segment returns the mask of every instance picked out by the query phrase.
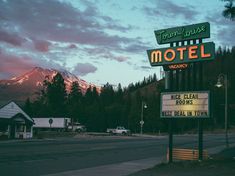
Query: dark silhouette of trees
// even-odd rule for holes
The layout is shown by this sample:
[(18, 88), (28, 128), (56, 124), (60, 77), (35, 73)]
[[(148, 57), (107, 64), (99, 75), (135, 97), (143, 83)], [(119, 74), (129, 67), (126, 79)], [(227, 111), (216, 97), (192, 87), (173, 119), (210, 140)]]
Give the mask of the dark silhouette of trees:
[(23, 109), (26, 113), (27, 112), (28, 115), (31, 116), (33, 115), (32, 102), (31, 104), (30, 98), (27, 98), (24, 105)]
[[(132, 132), (140, 132), (141, 109), (141, 102), (143, 101), (147, 104), (148, 108), (144, 110), (144, 122), (143, 131), (156, 133), (161, 132), (166, 132), (168, 129), (168, 122), (164, 119), (160, 119), (160, 94), (164, 89), (164, 79), (158, 81), (156, 74), (150, 76), (145, 78), (141, 81), (136, 83), (131, 83), (128, 87), (122, 88), (121, 84), (115, 87), (108, 83), (103, 86), (100, 93), (98, 93), (96, 87), (89, 87), (84, 95), (82, 94), (78, 83), (74, 82), (71, 87), (70, 91), (66, 92), (65, 86), (63, 78), (60, 74), (57, 74), (52, 81), (46, 80), (44, 86), (37, 99), (32, 102), (28, 99), (25, 103), (24, 109), (30, 115), (34, 117), (65, 116), (86, 125), (88, 131), (96, 131), (103, 132), (108, 128), (114, 128), (117, 126), (124, 126), (132, 130)], [(228, 118), (230, 126), (235, 125), (235, 118), (230, 118), (235, 116), (235, 71), (234, 67), (235, 63), (235, 47), (228, 49), (219, 47), (216, 53), (216, 57), (214, 61), (203, 63), (203, 80), (206, 90), (210, 90), (212, 99), (211, 102), (211, 106), (212, 118), (205, 120), (204, 127), (208, 129), (223, 128), (224, 124), (224, 87), (218, 88), (214, 86), (220, 73), (228, 74)], [(175, 122), (175, 132), (181, 133), (198, 127), (196, 121), (183, 119), (182, 119)]]
[(69, 116), (72, 120), (72, 122), (80, 121), (80, 116), (82, 119), (81, 115), (82, 109), (81, 110), (82, 104), (82, 93), (80, 88), (78, 82), (73, 82), (71, 88), (69, 95), (68, 93), (67, 107), (67, 111)]
[(63, 77), (62, 76), (60, 73), (57, 73), (53, 78), (51, 82), (47, 81), (44, 82), (44, 83), (46, 87), (45, 94), (46, 92), (46, 99), (48, 107), (52, 116), (57, 116), (57, 117), (66, 115), (66, 107), (65, 105), (67, 97), (66, 89)]

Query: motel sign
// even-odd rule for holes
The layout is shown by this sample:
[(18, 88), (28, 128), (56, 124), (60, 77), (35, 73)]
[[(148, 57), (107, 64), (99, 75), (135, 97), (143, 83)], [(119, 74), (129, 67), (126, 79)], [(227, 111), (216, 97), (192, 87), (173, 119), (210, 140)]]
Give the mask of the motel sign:
[[(215, 46), (214, 42), (209, 42), (196, 44), (192, 44), (184, 45), (185, 40), (186, 41), (207, 38), (211, 37), (210, 36), (210, 26), (208, 22), (191, 25), (172, 28), (155, 31), (155, 35), (158, 43), (163, 44), (177, 42), (181, 43), (181, 46), (174, 46), (166, 48), (162, 48), (147, 50), (147, 53), (149, 60), (151, 66), (162, 66), (171, 65), (174, 67), (179, 67), (174, 64), (185, 64), (194, 62), (209, 61), (215, 59)], [(187, 65), (180, 65), (181, 69)]]

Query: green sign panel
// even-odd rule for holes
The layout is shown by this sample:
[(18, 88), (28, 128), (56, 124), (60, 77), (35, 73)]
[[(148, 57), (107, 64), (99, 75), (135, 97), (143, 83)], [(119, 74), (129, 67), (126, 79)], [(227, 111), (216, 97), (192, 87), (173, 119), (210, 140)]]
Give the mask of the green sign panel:
[(161, 97), (160, 116), (162, 118), (209, 118), (210, 116), (210, 95), (209, 91), (191, 91), (187, 92), (167, 92), (161, 93)]
[(164, 44), (174, 42), (190, 40), (195, 39), (206, 38), (210, 38), (210, 24), (207, 22), (203, 23), (202, 23), (185, 26), (178, 27), (165, 29), (154, 31), (158, 44)]
[(159, 66), (171, 64), (178, 64), (203, 61), (213, 60), (215, 57), (215, 44), (212, 42), (208, 42), (206, 43), (196, 44), (192, 45), (173, 47), (148, 50), (147, 51), (148, 56), (151, 66)]

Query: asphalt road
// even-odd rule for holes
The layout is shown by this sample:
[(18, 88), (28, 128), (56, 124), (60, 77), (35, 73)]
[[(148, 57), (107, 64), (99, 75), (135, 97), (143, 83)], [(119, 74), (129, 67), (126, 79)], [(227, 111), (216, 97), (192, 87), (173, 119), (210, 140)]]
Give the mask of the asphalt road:
[[(155, 157), (165, 156), (168, 143), (168, 139), (167, 136), (153, 137), (108, 137), (110, 136), (102, 137), (100, 136), (96, 137), (82, 136), (84, 137), (72, 138), (48, 139), (39, 140), (15, 141), (0, 141), (0, 176), (34, 176), (50, 174), (94, 167), (118, 163)], [(174, 147), (189, 148), (197, 148), (197, 135), (187, 135), (183, 136), (174, 136)], [(220, 135), (204, 135), (204, 148), (207, 149), (223, 145), (225, 144), (224, 135)], [(235, 135), (229, 135), (230, 142), (235, 143)]]

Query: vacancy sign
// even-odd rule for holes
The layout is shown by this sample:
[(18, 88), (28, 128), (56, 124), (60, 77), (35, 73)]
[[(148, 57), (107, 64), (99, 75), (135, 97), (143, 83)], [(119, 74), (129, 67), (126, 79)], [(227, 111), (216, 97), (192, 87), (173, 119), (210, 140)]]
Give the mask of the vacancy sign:
[(210, 117), (210, 113), (209, 106), (210, 99), (209, 92), (207, 91), (191, 91), (189, 92), (167, 92), (161, 93), (161, 102), (160, 117), (163, 118), (201, 118)]

